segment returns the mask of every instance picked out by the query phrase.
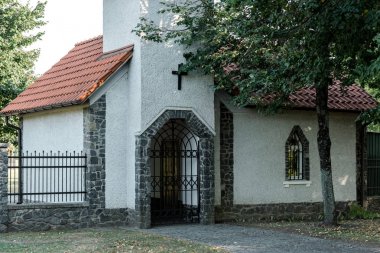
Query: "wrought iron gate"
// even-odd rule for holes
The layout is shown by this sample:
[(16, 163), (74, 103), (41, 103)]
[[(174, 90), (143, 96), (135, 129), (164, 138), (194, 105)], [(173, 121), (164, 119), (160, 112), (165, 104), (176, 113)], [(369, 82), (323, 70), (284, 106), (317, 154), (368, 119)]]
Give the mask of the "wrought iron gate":
[(175, 223), (188, 223), (199, 222), (199, 184), (198, 161), (199, 157), (198, 146), (198, 138), (188, 129), (183, 121), (173, 119), (163, 126), (163, 127), (153, 139), (149, 154), (151, 162), (151, 218), (152, 224)]
[(368, 164), (367, 167), (368, 171), (367, 178), (367, 195), (370, 196), (380, 196), (380, 133), (367, 132), (367, 160)]

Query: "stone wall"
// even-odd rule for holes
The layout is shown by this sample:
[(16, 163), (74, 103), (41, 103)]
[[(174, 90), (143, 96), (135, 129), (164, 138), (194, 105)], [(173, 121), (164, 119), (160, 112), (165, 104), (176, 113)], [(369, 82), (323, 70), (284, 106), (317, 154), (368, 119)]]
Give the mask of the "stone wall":
[[(306, 203), (289, 203), (269, 204), (247, 205), (235, 205), (230, 207), (228, 211), (224, 210), (220, 207), (216, 207), (216, 222), (251, 222), (260, 221), (283, 220), (320, 220), (323, 216), (323, 203), (319, 202), (311, 203), (304, 202)], [(349, 205), (353, 202), (337, 202), (337, 212), (341, 215), (346, 215)]]
[(8, 211), (9, 222), (8, 231), (44, 231), (52, 229), (71, 228), (76, 228), (87, 227), (88, 221), (88, 208), (80, 205), (62, 205), (51, 206), (45, 205), (13, 205), (9, 206)]
[(233, 115), (224, 104), (220, 103), (220, 166), (221, 188), (221, 208), (228, 210), (229, 207), (233, 206), (233, 188), (234, 178), (233, 163), (234, 165), (233, 148), (234, 140)]
[(0, 144), (0, 232), (5, 232), (7, 228), (8, 221), (7, 206), (8, 201), (7, 198), (7, 192), (8, 170), (8, 162), (7, 151), (8, 145), (6, 144)]
[(380, 196), (374, 196), (372, 197), (367, 197), (364, 203), (363, 207), (370, 211), (380, 212)]
[(98, 223), (92, 223), (93, 217), (89, 215), (91, 212), (87, 203), (83, 203), (81, 204), (66, 204), (44, 205), (39, 204), (31, 205), (14, 205), (8, 206), (8, 212), (9, 222), (7, 227), (7, 231), (44, 231), (52, 229), (71, 229), (91, 227), (114, 226), (125, 226), (133, 223), (133, 211), (126, 209), (105, 209), (98, 213)]
[(106, 120), (106, 96), (104, 95), (100, 98), (88, 108), (84, 112), (84, 151), (87, 155), (88, 166), (86, 178), (87, 180), (87, 189), (89, 208), (90, 224), (95, 224), (99, 222), (99, 215), (105, 207), (105, 142)]
[(212, 134), (207, 137), (200, 138), (199, 143), (199, 177), (200, 183), (199, 181), (200, 209), (200, 223), (204, 225), (211, 224), (215, 222), (214, 206), (215, 198), (215, 183), (214, 174), (215, 176), (214, 167), (214, 142)]

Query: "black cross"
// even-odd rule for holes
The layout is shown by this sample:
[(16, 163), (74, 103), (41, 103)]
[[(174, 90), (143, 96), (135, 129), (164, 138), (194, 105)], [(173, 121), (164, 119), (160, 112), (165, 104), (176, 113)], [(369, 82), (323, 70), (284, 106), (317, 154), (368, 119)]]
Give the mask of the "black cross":
[(183, 65), (182, 63), (178, 65), (178, 71), (172, 71), (173, 76), (174, 75), (177, 75), (178, 77), (178, 90), (181, 90), (182, 86), (182, 76), (186, 76), (188, 73), (184, 71), (181, 70)]

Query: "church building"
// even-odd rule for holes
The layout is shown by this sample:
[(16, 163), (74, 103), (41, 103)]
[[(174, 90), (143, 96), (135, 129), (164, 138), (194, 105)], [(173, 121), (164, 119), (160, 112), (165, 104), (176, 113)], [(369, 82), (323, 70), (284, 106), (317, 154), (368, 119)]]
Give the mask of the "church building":
[[(104, 0), (103, 35), (79, 43), (60, 60), (0, 112), (2, 116), (18, 116), (21, 120), (22, 144), (24, 152), (83, 152), (87, 155), (86, 198), (80, 201), (71, 201), (69, 209), (81, 208), (81, 226), (117, 222), (122, 219), (124, 224), (133, 224), (144, 229), (159, 224), (191, 222), (209, 224), (220, 221), (248, 221), (266, 219), (316, 219), (322, 212), (322, 195), (317, 138), (318, 123), (315, 108), (315, 91), (311, 88), (301, 90), (290, 96), (292, 106), (284, 109), (282, 113), (268, 116), (262, 115), (253, 107), (237, 108), (226, 93), (214, 91), (213, 78), (196, 72), (185, 73), (179, 69), (185, 61), (182, 47), (169, 42), (160, 44), (142, 40), (132, 32), (142, 16), (164, 25), (170, 22), (170, 18), (157, 13), (160, 7), (159, 0)], [(361, 169), (360, 136), (363, 130), (356, 127), (356, 120), (361, 112), (375, 107), (378, 103), (361, 88), (354, 85), (343, 89), (338, 84), (329, 89), (331, 151), (335, 200), (344, 205), (358, 200), (358, 174)], [(41, 210), (50, 203), (43, 203), (44, 207), (31, 207), (30, 212)], [(28, 203), (24, 202), (22, 213), (28, 208)], [(18, 211), (11, 218), (22, 214)], [(17, 223), (15, 218), (8, 223)]]

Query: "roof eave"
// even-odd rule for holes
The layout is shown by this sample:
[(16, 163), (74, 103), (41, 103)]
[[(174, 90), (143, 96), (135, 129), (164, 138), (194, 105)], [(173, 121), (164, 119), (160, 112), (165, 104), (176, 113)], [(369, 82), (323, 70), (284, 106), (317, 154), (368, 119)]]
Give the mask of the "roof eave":
[(101, 87), (102, 87), (104, 83), (106, 83), (109, 78), (115, 73), (125, 64), (130, 61), (130, 60), (133, 56), (133, 50), (129, 52), (121, 59), (119, 64), (117, 64), (109, 71), (96, 83), (83, 95), (80, 97), (80, 101), (81, 100), (84, 102), (88, 101), (92, 94)]
[[(85, 101), (87, 102), (95, 96), (95, 97), (97, 96), (96, 94), (101, 90), (104, 85), (105, 84), (121, 69), (130, 61), (133, 56), (133, 54), (131, 54), (128, 58), (119, 65), (113, 72), (108, 75), (99, 87), (97, 87), (92, 93), (87, 96)], [(96, 97), (95, 100), (97, 100)], [(91, 101), (90, 103), (92, 104)]]
[(133, 50), (129, 51), (131, 52), (126, 53), (124, 57), (120, 59), (120, 63), (116, 65), (106, 74), (97, 82), (82, 96), (81, 96), (79, 100), (67, 103), (62, 103), (54, 105), (45, 106), (29, 109), (22, 110), (6, 111), (7, 112), (0, 111), (0, 116), (18, 116), (22, 114), (33, 113), (42, 111), (46, 110), (50, 110), (59, 108), (82, 104), (86, 103), (91, 95), (100, 87), (115, 73), (125, 64), (132, 58), (133, 54)]
[[(337, 112), (354, 113), (359, 113), (376, 108), (374, 107), (375, 108), (361, 109), (345, 109), (329, 108), (329, 111), (332, 112)], [(310, 107), (296, 106), (290, 107), (292, 106), (287, 106), (285, 107), (281, 107), (281, 109), (288, 110), (299, 110), (310, 111), (314, 111), (317, 109), (314, 107)], [(246, 108), (256, 108), (256, 106), (254, 105), (247, 105)]]
[(4, 112), (0, 111), (0, 116), (6, 117), (7, 116), (19, 116), (24, 114), (33, 113), (49, 110), (57, 109), (71, 106), (83, 104), (86, 102), (84, 101), (73, 101), (75, 102), (66, 103), (62, 103), (53, 105), (45, 106), (29, 109), (19, 110)]

